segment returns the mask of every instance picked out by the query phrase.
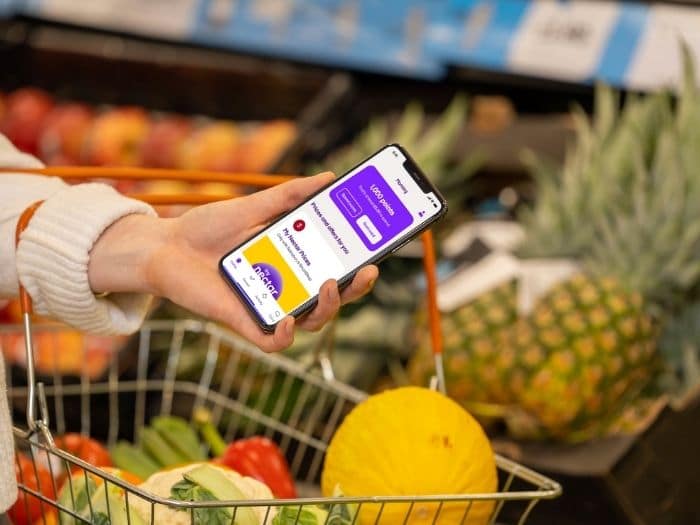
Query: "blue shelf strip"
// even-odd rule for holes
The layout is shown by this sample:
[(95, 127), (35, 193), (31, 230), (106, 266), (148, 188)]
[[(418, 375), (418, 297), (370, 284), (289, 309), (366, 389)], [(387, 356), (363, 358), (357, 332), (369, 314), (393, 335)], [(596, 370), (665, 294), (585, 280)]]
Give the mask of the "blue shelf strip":
[[(239, 51), (256, 53), (317, 64), (426, 79), (441, 79), (449, 66), (461, 66), (501, 72), (523, 74), (584, 83), (600, 80), (622, 87), (630, 87), (629, 71), (642, 47), (640, 43), (655, 20), (653, 4), (629, 2), (599, 2), (595, 0), (558, 0), (556, 4), (525, 0), (179, 0), (179, 4), (193, 7), (180, 10), (180, 15), (190, 17), (165, 36), (177, 40)], [(575, 51), (575, 45), (589, 48), (581, 50), (593, 67), (577, 76), (568, 68), (560, 76), (550, 63), (538, 68), (537, 60), (548, 60), (546, 53), (514, 66), (513, 44), (524, 39), (545, 38), (553, 26), (557, 32), (556, 37), (571, 40), (565, 43)], [(55, 19), (68, 0), (0, 0), (0, 14), (7, 17), (14, 12)], [(154, 17), (151, 33), (143, 22), (131, 23), (128, 17), (111, 17), (97, 13), (94, 22), (81, 16), (81, 23), (129, 32), (158, 34), (159, 20)], [(597, 23), (594, 16), (589, 20), (568, 16), (568, 8), (577, 5), (593, 11), (597, 6), (606, 6), (610, 30), (604, 34), (602, 43), (591, 37), (594, 32), (587, 24)], [(541, 21), (542, 9), (552, 14), (552, 5), (560, 7), (556, 19)], [(113, 4), (130, 5), (137, 11), (139, 3), (134, 0), (99, 0)], [(666, 6), (665, 9), (678, 9), (700, 14), (700, 8)]]
[[(407, 36), (413, 29), (407, 26), (404, 2), (399, 0), (350, 2), (340, 0), (290, 1), (288, 9), (255, 7), (263, 2), (252, 0), (237, 0), (235, 10), (225, 22), (211, 20), (217, 0), (202, 0), (190, 36), (193, 42), (260, 53), (313, 63), (384, 73), (435, 79), (443, 76), (444, 66), (433, 57), (425, 55), (421, 40), (413, 41)], [(422, 22), (416, 18), (416, 26)]]
[(616, 85), (624, 85), (628, 67), (632, 60), (649, 17), (647, 6), (636, 4), (622, 4), (620, 14), (602, 55), (596, 71), (595, 78)]
[(16, 12), (19, 11), (21, 0), (0, 0), (0, 16), (10, 16)]

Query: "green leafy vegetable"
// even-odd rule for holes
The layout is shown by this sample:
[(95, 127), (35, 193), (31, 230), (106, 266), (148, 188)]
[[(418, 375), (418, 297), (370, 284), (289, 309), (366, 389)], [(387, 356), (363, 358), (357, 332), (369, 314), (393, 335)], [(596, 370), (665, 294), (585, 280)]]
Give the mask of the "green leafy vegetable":
[[(183, 479), (171, 487), (171, 498), (180, 501), (194, 502), (215, 501), (219, 501), (211, 492), (191, 481)], [(204, 508), (194, 509), (194, 525), (230, 525), (232, 518), (232, 514), (229, 508), (212, 508)], [(183, 511), (187, 511), (187, 509), (177, 509)]]
[[(321, 507), (328, 510), (328, 516), (326, 525), (354, 525), (358, 508), (357, 504), (343, 503), (345, 504), (325, 505)], [(335, 497), (343, 497), (344, 495), (339, 485), (335, 485), (332, 496)]]
[(92, 523), (94, 525), (111, 525), (111, 523), (110, 519), (106, 514), (101, 512), (97, 512), (94, 516)]
[(272, 521), (272, 525), (324, 525), (326, 522), (327, 512), (319, 507), (311, 505), (301, 507), (299, 506), (288, 506), (282, 507)]
[(357, 512), (356, 505), (342, 504), (336, 504), (330, 508), (328, 517), (325, 525), (350, 525), (354, 523), (356, 512)]
[[(66, 481), (59, 494), (58, 502), (61, 507), (72, 511), (82, 516), (89, 516), (89, 501), (94, 495), (97, 489), (95, 482), (92, 478), (79, 474), (75, 474)], [(78, 520), (67, 512), (59, 511), (59, 518), (60, 525), (78, 525)]]
[[(78, 510), (83, 510), (87, 508), (89, 504), (89, 499), (93, 497), (97, 489), (96, 484), (92, 478), (85, 478), (79, 478), (82, 483), (81, 490), (77, 490), (75, 494), (75, 508)], [(83, 480), (87, 479), (87, 483)]]
[(272, 525), (352, 525), (355, 518), (356, 510), (356, 505), (342, 504), (320, 506), (312, 505), (307, 505), (302, 507), (296, 506), (288, 506), (282, 507), (272, 521)]

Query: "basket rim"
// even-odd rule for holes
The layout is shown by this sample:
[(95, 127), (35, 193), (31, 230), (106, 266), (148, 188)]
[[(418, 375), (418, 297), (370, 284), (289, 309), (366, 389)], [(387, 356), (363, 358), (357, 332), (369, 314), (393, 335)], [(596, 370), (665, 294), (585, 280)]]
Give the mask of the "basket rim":
[[(515, 479), (527, 482), (535, 486), (537, 490), (510, 490), (509, 487), (502, 491), (487, 493), (454, 494), (406, 495), (397, 496), (383, 495), (325, 497), (310, 497), (290, 499), (275, 498), (267, 500), (239, 500), (200, 502), (185, 502), (157, 496), (136, 486), (100, 468), (90, 464), (51, 444), (30, 441), (30, 448), (33, 457), (33, 449), (38, 448), (59, 457), (67, 462), (84, 470), (123, 489), (128, 493), (143, 499), (150, 503), (185, 509), (209, 507), (258, 507), (262, 506), (277, 507), (293, 504), (298, 505), (373, 503), (447, 502), (463, 502), (488, 500), (505, 501), (553, 499), (562, 494), (562, 488), (559, 483), (519, 463), (498, 454), (494, 454), (496, 465), (502, 471), (509, 474), (511, 479), (507, 486)], [(17, 427), (13, 427), (13, 432), (18, 440), (25, 440), (26, 433)], [(40, 496), (38, 492), (19, 483), (22, 489), (33, 495)], [(193, 465), (207, 462), (194, 462)]]

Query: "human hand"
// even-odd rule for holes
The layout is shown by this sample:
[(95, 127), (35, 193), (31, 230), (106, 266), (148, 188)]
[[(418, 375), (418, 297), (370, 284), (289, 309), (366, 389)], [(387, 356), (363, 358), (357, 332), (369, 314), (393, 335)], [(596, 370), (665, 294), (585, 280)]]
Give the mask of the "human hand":
[(305, 316), (296, 320), (290, 316), (282, 320), (271, 335), (264, 333), (219, 274), (218, 261), (224, 254), (259, 231), (277, 216), (297, 206), (309, 196), (334, 180), (332, 174), (325, 173), (312, 177), (302, 178), (244, 197), (197, 207), (174, 219), (165, 219), (139, 215), (126, 216), (116, 222), (102, 234), (91, 251), (88, 274), (92, 289), (98, 291), (123, 292), (145, 292), (164, 297), (198, 314), (222, 322), (265, 351), (277, 351), (287, 347), (293, 342), (295, 326), (308, 330), (317, 330), (336, 315), (340, 305), (358, 299), (369, 291), (378, 275), (378, 267), (371, 265), (360, 269), (350, 284), (340, 293), (334, 280), (327, 281), (321, 288), (317, 306)]

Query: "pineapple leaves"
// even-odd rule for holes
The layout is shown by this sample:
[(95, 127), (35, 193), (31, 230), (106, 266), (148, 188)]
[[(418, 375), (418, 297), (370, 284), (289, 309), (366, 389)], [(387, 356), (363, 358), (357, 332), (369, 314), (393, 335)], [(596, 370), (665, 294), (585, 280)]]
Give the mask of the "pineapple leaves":
[(572, 110), (572, 120), (577, 139), (568, 149), (562, 166), (556, 168), (529, 152), (523, 155), (523, 161), (531, 172), (537, 186), (537, 201), (531, 209), (523, 210), (520, 218), (526, 230), (526, 240), (521, 251), (524, 256), (547, 257), (572, 257), (584, 261), (586, 267), (595, 274), (615, 277), (632, 289), (640, 291), (650, 303), (651, 310), (658, 312), (676, 311), (700, 289), (700, 101), (693, 57), (688, 47), (683, 45), (684, 76), (676, 105), (667, 91), (643, 96), (628, 95), (623, 104), (618, 94), (606, 85), (596, 85), (594, 115), (589, 119), (579, 107)]
[(466, 121), (467, 111), (467, 101), (465, 96), (461, 95), (457, 95), (453, 100), (445, 111), (431, 127), (425, 133), (420, 142), (417, 142), (415, 146), (416, 156), (420, 157), (424, 161), (419, 163), (428, 174), (434, 166), (434, 164), (447, 156), (454, 145), (455, 140), (460, 130)]
[(415, 101), (408, 104), (399, 122), (395, 135), (397, 142), (401, 144), (411, 144), (416, 142), (419, 136), (423, 124), (424, 116), (423, 107)]
[(683, 68), (683, 77), (681, 87), (681, 95), (679, 100), (678, 115), (678, 121), (679, 129), (684, 129), (691, 125), (695, 114), (695, 123), (697, 123), (698, 103), (698, 92), (696, 75), (695, 70), (695, 58), (692, 51), (685, 41), (681, 41), (681, 49)]
[(619, 95), (612, 89), (608, 86), (600, 83), (596, 85), (595, 92), (594, 125), (594, 133), (605, 141), (615, 128), (618, 118), (617, 109), (619, 105)]

